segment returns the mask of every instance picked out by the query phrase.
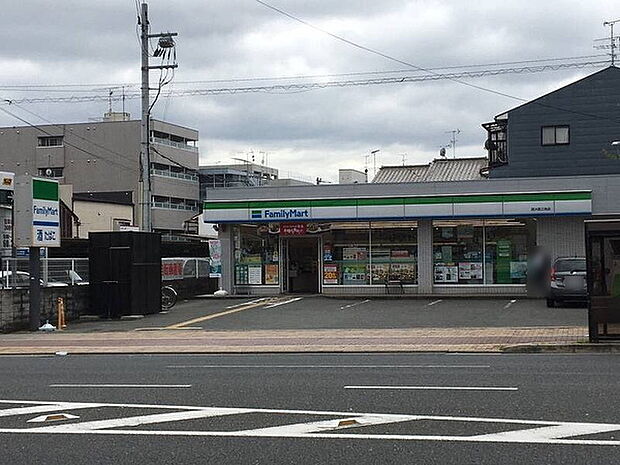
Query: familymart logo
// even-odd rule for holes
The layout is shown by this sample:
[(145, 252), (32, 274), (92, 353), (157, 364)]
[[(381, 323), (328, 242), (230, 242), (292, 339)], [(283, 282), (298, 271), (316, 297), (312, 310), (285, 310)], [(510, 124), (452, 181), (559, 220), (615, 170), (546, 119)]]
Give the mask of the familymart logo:
[(285, 209), (271, 210), (267, 209), (265, 210), (251, 210), (251, 219), (291, 219), (310, 218), (310, 213), (309, 209)]

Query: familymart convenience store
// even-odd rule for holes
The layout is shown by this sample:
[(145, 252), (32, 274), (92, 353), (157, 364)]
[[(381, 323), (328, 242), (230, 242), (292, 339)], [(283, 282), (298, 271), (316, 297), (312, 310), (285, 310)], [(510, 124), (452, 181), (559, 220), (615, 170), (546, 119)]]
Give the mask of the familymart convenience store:
[[(552, 256), (583, 255), (583, 220), (593, 214), (593, 189), (581, 189), (516, 192), (441, 193), (415, 192), (397, 195), (384, 195), (389, 192), (407, 191), (401, 185), (381, 186), (368, 184), (349, 186), (318, 186), (279, 188), (229, 189), (211, 192), (204, 206), (203, 221), (219, 224), (219, 236), (222, 243), (222, 287), (236, 293), (267, 294), (290, 293), (357, 294), (381, 294), (392, 291), (396, 287), (406, 293), (433, 294), (525, 294), (528, 256), (536, 245), (545, 247)], [(489, 181), (457, 183), (430, 183), (426, 185), (410, 185), (410, 191), (428, 189), (431, 184), (443, 185), (482, 184), (510, 187), (510, 183)]]

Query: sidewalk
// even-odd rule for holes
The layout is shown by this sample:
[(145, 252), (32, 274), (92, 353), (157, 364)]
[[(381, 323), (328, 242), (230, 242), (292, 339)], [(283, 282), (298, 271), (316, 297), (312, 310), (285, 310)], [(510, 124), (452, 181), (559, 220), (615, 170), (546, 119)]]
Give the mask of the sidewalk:
[(292, 330), (212, 331), (185, 329), (142, 331), (84, 333), (68, 332), (40, 333), (24, 333), (0, 335), (0, 354), (54, 354), (59, 351), (74, 354), (126, 353), (228, 353), (291, 352), (500, 352), (521, 345), (550, 345), (565, 346), (587, 341), (587, 328), (579, 326), (559, 326), (552, 327), (443, 328)]

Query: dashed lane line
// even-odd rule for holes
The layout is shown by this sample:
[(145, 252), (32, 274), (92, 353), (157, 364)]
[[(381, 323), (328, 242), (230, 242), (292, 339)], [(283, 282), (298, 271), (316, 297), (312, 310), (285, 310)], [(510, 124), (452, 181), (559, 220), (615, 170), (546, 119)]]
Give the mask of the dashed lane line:
[(504, 387), (482, 386), (392, 386), (386, 385), (376, 386), (350, 385), (348, 386), (344, 386), (344, 389), (355, 390), (438, 390), (461, 391), (519, 391), (518, 387)]
[(190, 384), (50, 384), (49, 387), (54, 388), (190, 388), (193, 386)]
[(444, 299), (440, 299), (433, 301), (427, 304), (427, 306), (432, 306), (442, 302), (443, 300)]
[(423, 368), (440, 369), (444, 368), (449, 369), (465, 369), (490, 368), (490, 365), (412, 365), (408, 364), (404, 365), (355, 365), (331, 365), (325, 364), (303, 365), (286, 365), (282, 364), (278, 365), (273, 364), (267, 365), (263, 364), (243, 365), (238, 364), (234, 365), (230, 364), (203, 364), (199, 365), (170, 365), (165, 368), (178, 369), (205, 368), (237, 368), (260, 369), (270, 368), (297, 369), (320, 369), (325, 368), (329, 369), (338, 368), (385, 368), (389, 369), (400, 368)]

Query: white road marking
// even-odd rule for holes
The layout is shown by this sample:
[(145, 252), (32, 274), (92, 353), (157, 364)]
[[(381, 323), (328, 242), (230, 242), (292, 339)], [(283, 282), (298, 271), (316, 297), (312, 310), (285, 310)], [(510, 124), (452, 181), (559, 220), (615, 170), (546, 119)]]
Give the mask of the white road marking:
[(437, 369), (441, 368), (456, 369), (461, 369), (490, 368), (490, 365), (218, 365), (212, 364), (214, 365), (170, 365), (165, 368), (178, 369), (203, 368), (256, 368), (260, 369), (269, 368), (299, 369), (342, 368), (386, 368), (390, 369), (397, 368), (430, 368)]
[(231, 309), (250, 304), (258, 303), (267, 300), (267, 298), (261, 298), (253, 300), (249, 301), (246, 301), (236, 304), (225, 307), (225, 309)]
[(503, 309), (507, 309), (516, 302), (518, 301), (515, 299), (512, 300), (510, 300), (503, 308)]
[(49, 387), (56, 388), (190, 388), (193, 386), (190, 384), (50, 384)]
[(175, 412), (136, 416), (121, 418), (64, 424), (35, 428), (40, 432), (47, 432), (45, 430), (61, 430), (66, 433), (71, 430), (88, 431), (105, 429), (131, 427), (143, 425), (203, 418), (238, 414), (251, 412), (251, 409), (221, 408), (204, 408), (200, 410), (192, 410), (180, 412)]
[(469, 391), (518, 391), (518, 387), (498, 387), (476, 386), (389, 386), (385, 385), (381, 386), (373, 386), (352, 385), (348, 386), (344, 386), (344, 389), (369, 390), (446, 390)]
[(370, 302), (370, 299), (368, 299), (361, 301), (346, 305), (340, 307), (340, 310), (342, 310), (350, 308), (364, 304)]
[[(0, 417), (16, 416), (21, 415), (27, 415), (41, 413), (46, 413), (72, 409), (78, 409), (98, 407), (101, 404), (87, 403), (51, 403), (49, 404), (32, 406), (30, 407), (26, 407), (7, 409), (0, 409)], [(15, 402), (22, 404), (28, 404), (28, 402)]]
[(434, 301), (427, 304), (427, 306), (432, 306), (439, 303), (443, 301), (444, 300), (441, 299)]
[(287, 436), (291, 434), (297, 435), (350, 428), (376, 425), (408, 421), (416, 420), (418, 416), (406, 415), (356, 415), (345, 418), (312, 422), (292, 424), (243, 431), (244, 435), (251, 436), (263, 436), (267, 437), (280, 436)]
[[(0, 400), (0, 404), (24, 404), (67, 409), (90, 407), (117, 407), (170, 410), (176, 410), (171, 412), (47, 426), (43, 427), (1, 428), (0, 433), (23, 434), (79, 434), (203, 437), (304, 438), (319, 439), (425, 441), (494, 443), (550, 444), (565, 445), (620, 446), (620, 440), (570, 439), (576, 437), (620, 430), (620, 424), (570, 422), (497, 418), (391, 414), (249, 408), (231, 408), (133, 404), (89, 404), (65, 402), (46, 402), (10, 400)], [(285, 416), (295, 414), (339, 417), (334, 419), (234, 431), (158, 430), (126, 429), (135, 426), (245, 413), (261, 413)], [(409, 422), (414, 431), (418, 420), (450, 422), (523, 425), (524, 429), (466, 436), (398, 434), (348, 434), (338, 433), (341, 429), (399, 422)]]
[(264, 308), (267, 309), (276, 307), (294, 302), (298, 301), (303, 299), (303, 297), (296, 297), (298, 298), (294, 298), (271, 304), (265, 306)]

